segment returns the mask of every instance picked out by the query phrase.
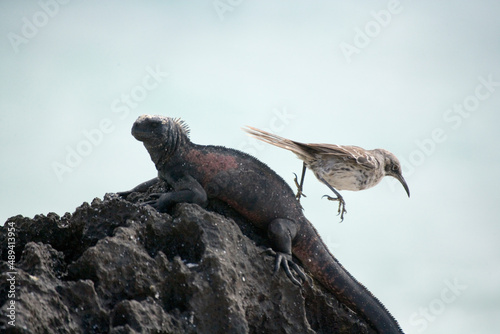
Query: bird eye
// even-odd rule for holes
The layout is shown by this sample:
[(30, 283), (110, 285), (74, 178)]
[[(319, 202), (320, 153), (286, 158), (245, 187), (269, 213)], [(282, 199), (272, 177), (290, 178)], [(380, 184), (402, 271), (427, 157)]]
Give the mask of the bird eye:
[(399, 167), (397, 165), (393, 165), (391, 169), (393, 170), (391, 171), (398, 172), (399, 171)]

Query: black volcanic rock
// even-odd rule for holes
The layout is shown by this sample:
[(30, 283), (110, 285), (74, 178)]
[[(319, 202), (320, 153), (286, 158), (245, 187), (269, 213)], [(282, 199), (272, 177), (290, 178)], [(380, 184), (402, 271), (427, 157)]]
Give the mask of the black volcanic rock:
[[(273, 275), (274, 258), (262, 252), (269, 247), (265, 237), (223, 203), (210, 202), (208, 210), (192, 204), (177, 204), (169, 214), (159, 213), (151, 207), (140, 205), (149, 194), (131, 193), (126, 201), (115, 194), (107, 194), (103, 200), (95, 199), (91, 205), (85, 203), (73, 213), (60, 217), (53, 213), (38, 215), (31, 219), (20, 216), (11, 217), (0, 230), (0, 332), (11, 333), (357, 333), (375, 333), (352, 312), (339, 304), (332, 295), (315, 282), (306, 284), (301, 288), (292, 284), (283, 272)], [(8, 227), (15, 227), (15, 268), (8, 267)], [(12, 276), (15, 276), (15, 327), (9, 325), (10, 303), (8, 296)]]

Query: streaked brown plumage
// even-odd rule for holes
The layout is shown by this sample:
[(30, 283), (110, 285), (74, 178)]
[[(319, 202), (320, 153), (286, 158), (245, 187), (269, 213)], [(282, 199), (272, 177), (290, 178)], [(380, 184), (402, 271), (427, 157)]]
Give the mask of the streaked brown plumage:
[(392, 176), (400, 181), (409, 197), (410, 192), (407, 184), (402, 175), (401, 165), (395, 155), (388, 151), (383, 149), (366, 150), (357, 146), (347, 146), (331, 144), (305, 144), (281, 137), (253, 127), (249, 127), (243, 129), (252, 136), (262, 141), (292, 151), (303, 161), (302, 177), (299, 185), (296, 176), (295, 181), (298, 188), (297, 198), (300, 202), (306, 167), (310, 169), (318, 179), (332, 190), (337, 197), (325, 196), (330, 200), (340, 201), (338, 210), (342, 221), (346, 212), (345, 207), (345, 202), (337, 190), (346, 190), (357, 191), (370, 188), (378, 184), (384, 176)]

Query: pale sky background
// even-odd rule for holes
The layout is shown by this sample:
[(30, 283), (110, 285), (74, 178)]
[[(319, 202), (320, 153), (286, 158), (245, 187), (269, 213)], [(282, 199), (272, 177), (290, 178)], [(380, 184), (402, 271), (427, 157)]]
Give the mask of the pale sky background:
[(497, 333), (500, 326), (500, 221), (498, 212), (500, 120), (500, 3), (496, 1), (456, 1), (444, 3), (432, 1), (154, 1), (67, 1), (0, 1), (0, 141), (1, 172), (0, 219), (3, 224), (9, 216), (73, 212), (78, 205), (109, 192), (126, 190), (157, 174), (144, 147), (129, 134), (133, 122), (141, 114), (158, 114), (183, 118), (190, 126), (194, 143), (222, 145), (247, 151), (269, 165), (293, 186), (293, 172), (300, 173), (302, 163), (290, 152), (250, 140), (240, 128), (245, 125), (271, 130), (279, 135), (305, 142), (348, 144), (371, 148), (386, 148), (400, 157), (411, 192), (410, 200), (399, 183), (387, 178), (377, 187), (361, 192), (342, 192), (349, 210), (342, 224), (336, 214), (336, 204), (320, 198), (330, 192), (308, 172), (305, 187), (304, 212), (345, 267), (383, 301), (407, 333)]

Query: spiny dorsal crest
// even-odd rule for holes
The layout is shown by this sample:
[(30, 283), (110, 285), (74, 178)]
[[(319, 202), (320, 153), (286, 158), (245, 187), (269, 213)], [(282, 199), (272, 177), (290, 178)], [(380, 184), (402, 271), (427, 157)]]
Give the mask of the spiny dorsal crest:
[(178, 124), (181, 129), (185, 135), (189, 138), (190, 133), (190, 129), (188, 125), (185, 121), (178, 117), (179, 118), (173, 118), (173, 121), (177, 124)]

